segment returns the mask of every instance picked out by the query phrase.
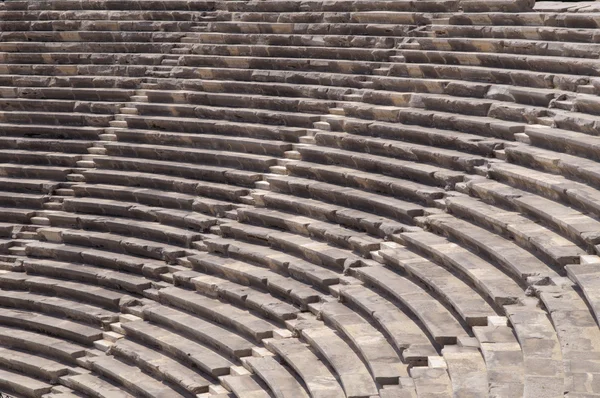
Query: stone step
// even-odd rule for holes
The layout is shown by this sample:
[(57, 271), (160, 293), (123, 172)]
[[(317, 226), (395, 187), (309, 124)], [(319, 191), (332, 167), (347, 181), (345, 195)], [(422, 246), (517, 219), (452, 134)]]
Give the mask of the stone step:
[(417, 285), (380, 265), (354, 268), (353, 273), (357, 278), (393, 299), (410, 311), (422, 322), (433, 339), (440, 345), (455, 344), (459, 338), (467, 335), (466, 331), (453, 314), (438, 301)]
[(300, 257), (318, 266), (333, 269), (339, 272), (349, 266), (359, 266), (362, 261), (360, 257), (349, 251), (338, 248), (323, 242), (313, 240), (307, 237), (295, 234), (245, 224), (235, 223), (221, 225), (224, 237), (233, 237), (244, 240), (256, 242), (256, 239), (252, 239), (252, 235), (259, 236), (262, 244), (267, 244), (276, 250), (283, 251), (295, 256)]
[[(193, 119), (198, 118), (212, 120), (230, 120), (234, 122), (242, 122), (250, 124), (277, 125), (284, 124), (291, 127), (302, 128), (313, 128), (313, 123), (320, 121), (320, 114), (308, 111), (300, 112), (295, 110), (286, 112), (267, 109), (257, 109), (247, 107), (253, 104), (247, 99), (244, 107), (233, 107), (230, 103), (228, 107), (222, 106), (215, 106), (192, 104), (194, 105), (179, 105), (169, 104), (168, 106), (151, 103), (147, 105), (140, 103), (135, 106), (142, 115), (119, 115), (131, 127), (140, 129), (161, 127), (171, 131), (186, 132), (203, 123)], [(151, 117), (148, 113), (156, 115)]]
[[(577, 29), (561, 27), (557, 26), (550, 30), (548, 34), (540, 34), (537, 26), (489, 26), (483, 29), (481, 26), (451, 25), (431, 25), (428, 39), (415, 38), (415, 41), (421, 44), (421, 48), (429, 50), (445, 50), (449, 48), (461, 51), (491, 52), (517, 54), (523, 53), (521, 47), (526, 42), (537, 46), (542, 44), (548, 48), (531, 50), (530, 55), (538, 55), (593, 58), (598, 49), (593, 47), (588, 49), (575, 46), (565, 46), (563, 42), (576, 43), (586, 42), (589, 35)], [(449, 45), (448, 37), (452, 37), (456, 40)], [(502, 39), (505, 44), (504, 46), (498, 45)]]
[(273, 394), (277, 398), (308, 398), (309, 396), (303, 386), (296, 380), (295, 375), (277, 362), (276, 360), (269, 356), (263, 357), (248, 357), (243, 362), (245, 367), (257, 374), (269, 387)]
[(2, 347), (0, 350), (0, 362), (3, 368), (18, 372), (29, 377), (40, 379), (50, 383), (56, 383), (60, 377), (70, 372), (69, 366), (60, 363), (43, 357), (22, 352), (13, 349)]
[(507, 272), (527, 284), (541, 278), (557, 276), (557, 270), (534, 256), (511, 241), (468, 222), (456, 218), (446, 214), (427, 216), (426, 224), (433, 230), (446, 235), (486, 256)]
[(0, 137), (0, 149), (26, 150), (33, 151), (46, 151), (72, 153), (77, 153), (82, 154), (87, 152), (89, 148), (93, 145), (93, 141), (81, 140), (74, 139), (70, 140), (55, 138), (35, 138), (13, 137)]
[(177, 284), (182, 285), (192, 283), (198, 292), (210, 297), (218, 297), (224, 300), (253, 311), (266, 318), (282, 322), (288, 319), (294, 319), (300, 311), (294, 306), (284, 301), (274, 297), (257, 287), (253, 288), (248, 287), (245, 283), (240, 283), (230, 282), (231, 277), (226, 279), (210, 275), (205, 275), (192, 271), (182, 271), (174, 273), (173, 277)]
[(93, 306), (55, 297), (44, 296), (28, 292), (12, 291), (4, 290), (0, 292), (0, 305), (5, 307), (38, 312), (56, 316), (61, 316), (66, 315), (67, 318), (94, 326), (105, 326), (118, 320), (118, 314)]
[(589, 256), (593, 258), (590, 263), (574, 264), (568, 265), (565, 267), (568, 277), (579, 286), (582, 291), (589, 306), (593, 312), (597, 323), (600, 318), (600, 303), (595, 288), (600, 270), (600, 263), (595, 260), (597, 260), (595, 256)]
[(102, 336), (101, 330), (59, 318), (51, 317), (36, 313), (0, 308), (0, 323), (7, 326), (35, 330), (39, 330), (49, 334), (82, 344), (90, 345), (96, 340), (100, 339)]
[[(411, 59), (412, 55), (408, 57), (412, 62), (405, 62), (407, 57), (403, 57), (403, 63), (394, 64), (390, 73), (391, 76), (397, 76), (405, 78), (412, 76), (425, 79), (438, 78), (457, 79), (474, 82), (508, 85), (512, 84), (513, 79), (517, 79), (524, 82), (527, 87), (531, 87), (545, 89), (549, 87), (573, 92), (576, 91), (579, 84), (571, 79), (569, 73), (562, 71), (555, 74), (550, 72), (538, 71), (532, 71), (525, 69), (511, 69), (509, 75), (503, 74), (507, 69), (500, 65), (496, 65), (492, 64), (484, 66), (466, 63), (460, 65), (459, 69), (454, 65), (447, 65), (436, 63), (434, 68), (431, 67), (431, 62), (427, 59)], [(549, 76), (552, 76), (550, 86), (548, 83)], [(561, 77), (555, 80), (554, 77)]]
[(219, 379), (223, 385), (237, 396), (243, 396), (248, 395), (254, 398), (270, 398), (271, 396), (265, 387), (262, 386), (257, 382), (256, 377), (248, 374), (242, 375), (233, 375), (223, 376)]
[[(42, 237), (49, 242), (32, 242), (27, 244), (27, 252), (30, 257), (52, 258), (70, 263), (81, 263), (91, 266), (87, 268), (83, 267), (79, 270), (85, 275), (84, 269), (88, 269), (89, 277), (95, 272), (99, 272), (103, 269), (110, 272), (119, 271), (124, 271), (129, 274), (123, 274), (121, 283), (125, 286), (137, 286), (135, 292), (140, 292), (148, 288), (147, 282), (133, 274), (153, 277), (167, 270), (167, 264), (159, 260), (153, 260), (141, 257), (73, 245), (61, 244), (61, 230), (49, 228), (39, 231)], [(47, 268), (47, 272), (54, 269), (57, 277), (69, 272), (66, 267), (61, 268), (59, 262), (48, 263), (48, 267), (54, 265), (58, 268)], [(75, 278), (77, 274), (69, 275), (66, 279)], [(133, 282), (137, 279), (137, 283), (127, 283), (128, 278)], [(29, 258), (32, 264), (36, 262), (34, 258)], [(106, 284), (112, 283), (106, 280)]]
[[(276, 57), (280, 59), (292, 58), (312, 58), (330, 60), (341, 60), (387, 62), (389, 55), (396, 55), (396, 50), (383, 48), (382, 49), (331, 47), (321, 46), (317, 47), (295, 46), (269, 46), (262, 44), (250, 46), (231, 44), (206, 44), (200, 43), (193, 46), (193, 55), (184, 55), (180, 58), (185, 66), (208, 66), (203, 63), (198, 63), (202, 55), (235, 55), (239, 57)], [(211, 24), (211, 31), (217, 32), (221, 29), (235, 29), (237, 33), (256, 33), (256, 27), (265, 26), (270, 24), (259, 24), (236, 21), (232, 22), (216, 22)], [(320, 30), (324, 33), (329, 33), (323, 24), (286, 24), (291, 29), (286, 33), (295, 34), (307, 34), (311, 26), (316, 29), (315, 34)], [(408, 27), (400, 25), (388, 25), (378, 33), (387, 36), (405, 35)], [(361, 35), (365, 33), (361, 28), (365, 28), (369, 25), (351, 24), (356, 28), (353, 33)]]
[(135, 157), (144, 159), (171, 161), (178, 159), (179, 161), (223, 167), (240, 168), (244, 170), (259, 172), (264, 172), (268, 171), (269, 167), (277, 164), (277, 160), (271, 156), (252, 154), (245, 154), (238, 152), (234, 152), (206, 149), (175, 147), (160, 145), (124, 143), (118, 142), (111, 142), (105, 144), (107, 155), (114, 156)]
[[(413, 224), (413, 217), (422, 215), (423, 209), (421, 205), (387, 196), (345, 186), (330, 183), (315, 181), (309, 178), (287, 177), (280, 177), (273, 175), (269, 175), (265, 177), (273, 192), (285, 194), (291, 194), (342, 206), (347, 203), (351, 203), (354, 209), (368, 212), (404, 223)], [(437, 195), (437, 190), (428, 189), (429, 194)], [(409, 188), (410, 184), (402, 184), (398, 188)], [(302, 188), (308, 185), (308, 189)], [(374, 176), (370, 179), (375, 180)]]
[(125, 302), (129, 302), (131, 298), (120, 292), (96, 286), (91, 286), (78, 282), (72, 282), (39, 276), (29, 276), (16, 272), (14, 273), (7, 273), (0, 275), (1, 283), (4, 285), (13, 289), (21, 289), (26, 288), (35, 292), (50, 294), (55, 294), (59, 296), (90, 303), (112, 309), (118, 310), (121, 299), (126, 298)]
[[(141, 220), (158, 222), (170, 226), (184, 228), (194, 230), (200, 232), (206, 232), (211, 227), (217, 223), (216, 219), (189, 211), (139, 205), (133, 202), (124, 202), (112, 200), (93, 198), (67, 198), (63, 201), (64, 211), (112, 216), (125, 217)], [(79, 188), (84, 188), (87, 186), (79, 186)]]
[(3, 346), (21, 350), (21, 351), (44, 355), (48, 357), (54, 358), (66, 363), (75, 364), (76, 359), (85, 355), (85, 347), (61, 339), (38, 333), (9, 327), (2, 326), (0, 329), (0, 342)]
[(447, 300), (449, 306), (455, 309), (466, 323), (470, 326), (486, 325), (487, 317), (496, 315), (495, 311), (477, 291), (476, 289), (464, 283), (461, 279), (444, 268), (437, 265), (397, 244), (391, 243), (385, 243), (383, 250), (379, 250), (379, 254), (384, 260), (384, 264), (401, 271), (412, 277), (417, 279), (437, 293), (442, 300)]
[[(107, 200), (128, 202), (155, 207), (162, 207), (168, 209), (183, 209), (187, 211), (192, 211), (222, 218), (226, 212), (236, 208), (238, 204), (227, 201), (202, 197), (198, 197), (196, 193), (191, 194), (169, 191), (167, 179), (147, 174), (160, 184), (158, 189), (143, 188), (133, 191), (128, 188), (125, 182), (121, 185), (107, 185), (102, 182), (110, 182), (110, 175), (118, 178), (117, 183), (121, 183), (120, 178), (125, 179), (129, 173), (125, 172), (114, 172), (102, 170), (86, 171), (87, 179), (100, 182), (97, 184), (89, 184), (72, 186), (79, 196), (83, 196), (95, 198), (101, 197)], [(161, 216), (149, 217), (153, 219), (169, 219), (169, 211), (165, 211)], [(144, 175), (141, 181), (148, 181)], [(232, 190), (224, 191), (230, 194)], [(150, 182), (148, 186), (154, 186)], [(173, 185), (174, 178), (170, 184)], [(167, 183), (166, 187), (162, 186)]]
[[(394, 159), (386, 156), (381, 156), (370, 154), (365, 154), (334, 148), (328, 148), (320, 147), (302, 147), (298, 149), (303, 161), (328, 164), (333, 163), (341, 166), (358, 169), (361, 172), (368, 172), (382, 174), (389, 176), (411, 180), (429, 185), (449, 188), (453, 187), (455, 183), (463, 181), (463, 174), (460, 172), (456, 172), (427, 164), (419, 163)], [(321, 137), (317, 136), (317, 143)]]
[(392, 341), (397, 350), (402, 353), (402, 360), (414, 366), (422, 366), (427, 363), (427, 357), (437, 355), (436, 350), (423, 330), (421, 326), (393, 303), (372, 290), (358, 284), (351, 284), (346, 286), (340, 286), (336, 293), (354, 309), (361, 311), (364, 316), (369, 316), (383, 333)]
[(113, 115), (103, 115), (90, 113), (68, 112), (34, 112), (36, 113), (13, 111), (0, 111), (0, 121), (4, 123), (9, 123), (32, 124), (36, 125), (41, 124), (60, 125), (64, 124), (69, 125), (73, 125), (97, 127), (108, 127), (109, 121), (113, 119)]
[[(254, 138), (238, 137), (225, 137), (213, 134), (181, 133), (162, 132), (158, 135), (156, 131), (148, 130), (139, 130), (127, 129), (115, 131), (115, 134), (119, 142), (133, 142), (143, 144), (152, 144), (202, 148), (209, 149), (218, 149), (265, 155), (282, 156), (289, 151), (293, 147), (290, 143), (268, 141)], [(106, 147), (106, 143), (102, 146)]]
[[(485, 360), (485, 364), (488, 374), (488, 381), (499, 394), (504, 394), (507, 396), (523, 396), (524, 390), (524, 382), (523, 355), (521, 347), (518, 342), (511, 327), (507, 326), (507, 319), (504, 317), (493, 317), (488, 320), (488, 326), (482, 327), (474, 327), (473, 332), (479, 343), (480, 350)], [(506, 383), (507, 378), (511, 381)]]
[(115, 396), (126, 398), (131, 398), (135, 397), (125, 390), (97, 376), (90, 373), (85, 373), (83, 374), (64, 376), (60, 379), (63, 384), (82, 394), (95, 394), (102, 397)]
[(237, 209), (238, 219), (241, 222), (254, 224), (259, 226), (274, 227), (295, 233), (325, 241), (331, 244), (353, 250), (365, 256), (370, 252), (379, 249), (380, 240), (358, 232), (306, 217), (300, 216), (293, 217), (291, 214), (282, 212), (275, 210), (255, 209)]
[(465, 248), (442, 237), (429, 232), (419, 231), (402, 233), (396, 239), (406, 246), (454, 272), (461, 275), (479, 290), (480, 294), (487, 297), (493, 302), (500, 306), (507, 304), (512, 304), (524, 299), (525, 295), (519, 284), (502, 270)]
[(474, 347), (467, 347), (447, 346), (442, 351), (443, 357), (446, 362), (448, 367), (448, 371), (452, 384), (453, 393), (458, 396), (463, 394), (470, 395), (479, 396), (488, 394), (488, 374), (485, 362), (480, 351)]
[(165, 306), (151, 306), (143, 309), (144, 319), (148, 320), (158, 325), (163, 325), (181, 334), (189, 337), (204, 344), (212, 347), (223, 355), (235, 359), (252, 355), (253, 344), (245, 338), (222, 327), (217, 324), (208, 321), (179, 310)]
[(192, 241), (201, 240), (202, 236), (199, 232), (189, 231), (190, 230), (165, 225), (153, 222), (137, 221), (116, 217), (104, 217), (80, 214), (76, 216), (66, 212), (49, 212), (46, 215), (53, 227), (74, 227), (92, 231), (111, 233), (126, 236), (133, 236), (142, 238), (157, 242), (163, 242), (170, 245), (177, 245), (190, 248)]
[(118, 385), (122, 386), (126, 389), (144, 396), (160, 396), (161, 394), (168, 395), (175, 397), (184, 397), (181, 394), (159, 382), (159, 381), (141, 372), (138, 368), (119, 361), (108, 356), (98, 356), (87, 359), (94, 371), (113, 381)]
[[(598, 159), (597, 155), (589, 149), (599, 141), (600, 137), (591, 136), (587, 134), (560, 129), (542, 126), (528, 126), (524, 132), (528, 137), (531, 144), (554, 151), (563, 152), (590, 159)], [(541, 150), (540, 155), (544, 152)], [(565, 156), (566, 159), (570, 158)]]
[[(581, 383), (581, 380), (585, 380), (597, 373), (594, 363), (582, 359), (596, 357), (598, 349), (593, 343), (600, 334), (597, 323), (585, 300), (580, 296), (580, 292), (572, 287), (570, 280), (564, 278), (564, 280), (557, 280), (556, 286), (544, 286), (536, 287), (536, 294), (541, 300), (548, 311), (559, 340), (564, 364), (576, 360), (579, 366), (571, 367), (565, 367), (564, 373), (565, 381), (573, 377), (572, 382), (567, 382), (576, 393), (591, 394), (599, 392), (595, 388)], [(570, 321), (574, 316), (578, 319), (577, 327)], [(560, 370), (553, 373), (560, 377)], [(557, 362), (556, 367), (561, 366)]]
[(577, 209), (588, 211), (593, 214), (597, 206), (597, 191), (589, 186), (574, 181), (558, 175), (546, 173), (516, 165), (507, 163), (497, 164), (491, 165), (489, 172), (491, 177), (496, 180), (507, 184), (513, 187), (531, 192), (554, 201), (566, 203)]
[(174, 287), (159, 290), (159, 296), (161, 300), (174, 306), (185, 310), (227, 327), (231, 328), (243, 335), (256, 341), (266, 338), (272, 337), (273, 331), (276, 327), (267, 321), (257, 317), (246, 311), (238, 309), (230, 305), (200, 295), (194, 292)]
[[(101, 267), (95, 267), (96, 264), (101, 265), (102, 261), (111, 260), (115, 262), (122, 261), (122, 265), (126, 260), (116, 255), (105, 254), (104, 258), (101, 257), (93, 258), (94, 254), (93, 251), (85, 252), (81, 252), (85, 258), (97, 262), (91, 266), (69, 262), (63, 262), (48, 260), (39, 260), (31, 259), (25, 260), (24, 265), (25, 269), (29, 272), (44, 276), (61, 278), (66, 280), (75, 281), (108, 287), (117, 290), (123, 290), (128, 292), (140, 294), (151, 286), (151, 281), (142, 277), (122, 272), (104, 269)], [(41, 247), (44, 243), (37, 247), (29, 246), (26, 248), (27, 254), (33, 255), (44, 256), (39, 249), (46, 250), (55, 250), (56, 256), (50, 257), (59, 260), (68, 260), (67, 252), (57, 253), (61, 250), (60, 246)]]
[(229, 374), (229, 368), (232, 364), (231, 362), (209, 348), (178, 334), (172, 332), (167, 329), (154, 325), (144, 321), (134, 321), (132, 322), (122, 323), (121, 326), (126, 332), (127, 337), (153, 347), (159, 348), (163, 352), (173, 355), (189, 367), (196, 367), (208, 376), (217, 377), (223, 375)]
[(467, 197), (446, 198), (449, 211), (453, 214), (464, 219), (471, 220), (484, 227), (496, 231), (513, 240), (522, 247), (544, 258), (544, 260), (557, 266), (561, 266), (578, 262), (580, 256), (586, 254), (585, 250), (579, 247), (572, 242), (562, 237), (553, 231), (542, 227), (538, 224), (513, 212), (508, 212)]
[(331, 372), (307, 346), (295, 338), (288, 338), (284, 339), (268, 339), (262, 340), (266, 347), (281, 357), (291, 367), (298, 373), (306, 385), (312, 397), (316, 397), (325, 396), (335, 398), (337, 397), (342, 398), (346, 397), (344, 391), (335, 377)]
[(429, 392), (433, 391), (439, 395), (446, 396), (452, 396), (453, 392), (452, 387), (452, 383), (446, 369), (442, 367), (415, 367), (411, 369), (411, 376), (414, 382), (417, 396), (424, 395), (426, 396)]
[(150, 348), (126, 339), (120, 339), (111, 347), (110, 352), (114, 356), (134, 363), (141, 369), (145, 370), (158, 380), (165, 380), (179, 386), (184, 390), (193, 394), (206, 393), (211, 382), (206, 379), (194, 371), (188, 368), (176, 361)]
[(339, 377), (346, 396), (367, 396), (375, 394), (377, 390), (375, 383), (370, 374), (367, 368), (346, 342), (339, 337), (334, 331), (326, 327), (301, 329), (302, 336), (331, 366), (335, 371)]
[(495, 202), (512, 209), (517, 210), (551, 228), (556, 230), (569, 239), (585, 247), (588, 251), (593, 250), (596, 243), (596, 230), (597, 220), (571, 207), (535, 194), (531, 194), (527, 192), (495, 181), (473, 179), (466, 184), (471, 194), (479, 197), (487, 203)]
[(53, 387), (49, 384), (38, 380), (15, 372), (0, 369), (0, 387), (5, 391), (17, 394), (23, 394), (24, 396), (37, 397), (41, 397), (42, 395), (50, 392)]
[(374, 327), (364, 318), (345, 305), (335, 302), (326, 302), (311, 305), (312, 309), (327, 324), (332, 326), (351, 343), (352, 347), (358, 352), (367, 366), (374, 380), (381, 385), (398, 384), (401, 377), (408, 377), (408, 372), (390, 343), (386, 340), (385, 336)]
[[(408, 62), (429, 62), (429, 59), (434, 59), (440, 63), (447, 63), (450, 58), (454, 59), (454, 64), (465, 65), (479, 65), (483, 62), (491, 67), (511, 69), (516, 69), (531, 70), (528, 65), (537, 61), (543, 61), (543, 66), (535, 71), (553, 73), (564, 73), (565, 71), (563, 63), (564, 59), (562, 56), (547, 56), (531, 55), (527, 57), (527, 61), (518, 54), (501, 54), (481, 52), (476, 52), (428, 50), (410, 50), (402, 51)], [(580, 60), (579, 62), (569, 73), (580, 74), (589, 73), (593, 73), (593, 60)]]
[[(242, 241), (239, 235), (235, 239), (223, 238), (208, 238), (204, 241), (209, 252), (225, 254), (234, 259), (251, 264), (256, 264), (267, 268), (274, 272), (267, 277), (267, 287), (272, 294), (279, 295), (283, 294), (305, 307), (310, 303), (318, 301), (320, 294), (315, 295), (315, 291), (304, 284), (308, 284), (326, 290), (331, 285), (339, 283), (340, 277), (338, 273), (324, 268), (290, 254), (259, 245), (254, 242)], [(277, 277), (274, 273), (278, 273), (281, 277)], [(290, 278), (294, 280), (302, 283), (293, 282)], [(282, 276), (289, 276), (289, 279)]]
[(565, 383), (565, 378), (563, 357), (556, 332), (545, 312), (536, 308), (531, 304), (526, 306), (512, 305), (504, 307), (507, 316), (516, 335), (521, 347), (532, 348), (523, 350), (523, 356), (524, 364), (535, 363), (544, 363), (544, 369), (534, 366), (524, 366), (524, 397), (532, 397), (537, 396), (541, 393), (551, 396), (561, 396)]
[(416, 227), (411, 227), (388, 218), (374, 215), (363, 211), (348, 209), (344, 206), (339, 206), (326, 203), (322, 201), (272, 192), (259, 192), (255, 191), (253, 195), (256, 199), (258, 203), (264, 203), (266, 208), (287, 211), (292, 211), (296, 214), (318, 220), (327, 221), (338, 224), (343, 227), (359, 231), (365, 232), (371, 235), (383, 238), (397, 232), (409, 230)]
[[(271, 110), (284, 112), (285, 115), (293, 119), (293, 115), (288, 113), (298, 113), (297, 117), (328, 113), (329, 109), (335, 106), (337, 102), (331, 99), (314, 98), (305, 88), (291, 86), (265, 88), (262, 92), (256, 87), (249, 87), (245, 90), (235, 90), (240, 92), (228, 92), (233, 90), (235, 82), (221, 82), (225, 87), (217, 92), (215, 89), (219, 84), (215, 82), (207, 81), (203, 86), (207, 90), (203, 92), (182, 90), (175, 92), (171, 90), (148, 90), (145, 94), (148, 98), (150, 103), (135, 104), (137, 110), (149, 116), (163, 115), (168, 116), (192, 116), (196, 114), (195, 106), (201, 105), (204, 112), (210, 111), (211, 107), (239, 108), (243, 111), (247, 108), (256, 108), (264, 111)], [(294, 93), (294, 87), (300, 95), (283, 97), (276, 95), (265, 95), (269, 94), (278, 94), (277, 88), (282, 88), (287, 87), (289, 94)]]

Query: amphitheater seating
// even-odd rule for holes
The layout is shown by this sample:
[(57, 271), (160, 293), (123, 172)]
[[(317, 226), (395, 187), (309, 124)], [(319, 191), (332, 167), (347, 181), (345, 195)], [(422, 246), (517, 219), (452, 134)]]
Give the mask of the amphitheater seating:
[(302, 335), (314, 349), (318, 351), (332, 366), (340, 379), (344, 391), (347, 396), (364, 396), (376, 393), (377, 388), (371, 377), (367, 368), (361, 361), (359, 357), (354, 353), (348, 344), (344, 342), (341, 337), (329, 329), (316, 327), (302, 330)]
[(277, 398), (590, 397), (597, 396), (600, 244), (598, 142), (600, 80), (597, 7), (591, 3), (552, 3), (529, 0), (326, 1), (100, 0), (0, 0), (0, 393), (18, 397), (116, 397)]
[(487, 317), (496, 315), (494, 311), (476, 291), (472, 291), (470, 287), (462, 282), (458, 277), (423, 258), (407, 250), (392, 243), (393, 244), (385, 244), (386, 249), (392, 246), (390, 249), (379, 250), (379, 254), (389, 266), (396, 268), (409, 275), (412, 275), (420, 280), (430, 288), (446, 299), (449, 303), (460, 315), (463, 321), (472, 326), (487, 323)]
[(309, 348), (296, 339), (290, 338), (285, 339), (275, 339), (265, 340), (265, 345), (280, 356), (306, 381), (308, 390), (312, 396), (321, 396), (344, 397), (344, 393), (339, 383), (329, 370)]
[[(479, 343), (480, 349), (485, 361), (488, 374), (488, 383), (490, 394), (521, 396), (524, 394), (524, 366), (522, 349), (513, 332), (512, 328), (508, 326), (507, 318), (502, 317), (491, 318), (488, 326), (483, 327), (479, 326), (473, 328), (474, 335)], [(506, 381), (506, 375), (510, 381)]]

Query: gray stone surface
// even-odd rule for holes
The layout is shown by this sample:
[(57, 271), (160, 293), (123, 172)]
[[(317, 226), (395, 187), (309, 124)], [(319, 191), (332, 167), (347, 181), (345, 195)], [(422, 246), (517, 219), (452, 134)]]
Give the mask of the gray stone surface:
[(491, 316), (496, 314), (476, 290), (472, 288), (450, 272), (418, 255), (391, 243), (387, 243), (384, 250), (379, 250), (379, 255), (384, 258), (384, 263), (405, 273), (416, 278), (433, 290), (444, 300), (458, 312), (463, 320), (471, 326), (487, 323), (487, 316)]
[(144, 318), (158, 324), (162, 324), (182, 334), (187, 335), (198, 341), (213, 347), (219, 352), (225, 355), (233, 358), (237, 358), (251, 355), (254, 345), (246, 339), (215, 324), (181, 311), (165, 306), (150, 306), (143, 309)]
[(196, 394), (208, 391), (208, 387), (211, 383), (208, 380), (187, 367), (152, 349), (125, 339), (120, 339), (110, 348), (110, 353), (116, 357), (131, 361), (141, 368), (160, 380), (166, 380), (180, 386), (190, 393)]
[(590, 397), (598, 393), (598, 254), (600, 250), (598, 176), (600, 9), (594, 2), (557, 3), (528, 0), (350, 0), (328, 1), (96, 0), (0, 1), (0, 352), (0, 390), (24, 397), (155, 397), (198, 394), (198, 398), (335, 397)]
[(427, 329), (430, 335), (439, 344), (455, 344), (459, 336), (466, 336), (466, 332), (456, 316), (418, 285), (382, 266), (371, 266), (356, 269), (357, 276), (376, 289), (391, 297), (404, 306), (416, 317), (420, 320)]
[(427, 362), (427, 357), (436, 354), (436, 350), (430, 341), (426, 333), (420, 328), (419, 324), (409, 317), (406, 313), (401, 310), (393, 303), (371, 290), (361, 285), (349, 285), (341, 288), (339, 294), (343, 300), (353, 305), (353, 308), (358, 308), (365, 314), (369, 314), (375, 322), (385, 333), (392, 341), (397, 350), (401, 351), (403, 360), (411, 364), (420, 365)]
[(138, 368), (119, 361), (108, 356), (99, 356), (90, 359), (92, 369), (100, 374), (125, 386), (138, 395), (153, 397), (176, 397), (183, 396), (160, 382), (141, 372)]
[(88, 394), (91, 396), (101, 398), (115, 397), (122, 398), (129, 398), (134, 396), (123, 390), (104, 380), (90, 374), (82, 374), (80, 375), (65, 376), (61, 380), (64, 384), (70, 387), (74, 390), (84, 394)]
[(345, 397), (344, 391), (336, 378), (330, 371), (308, 347), (297, 339), (291, 338), (286, 339), (272, 339), (264, 340), (265, 346), (283, 358), (284, 361), (297, 372), (304, 381), (312, 397), (330, 398), (341, 397)]
[(347, 397), (357, 397), (373, 395), (378, 391), (374, 381), (367, 368), (349, 345), (342, 340), (339, 335), (327, 327), (302, 329), (302, 337), (306, 339), (313, 348), (319, 351), (322, 356), (330, 363), (340, 379), (342, 386)]
[(290, 398), (294, 397), (305, 398), (310, 397), (304, 388), (295, 378), (290, 371), (285, 368), (270, 356), (263, 357), (250, 357), (243, 362), (262, 379), (270, 388), (276, 398)]
[(168, 330), (146, 322), (139, 321), (123, 323), (122, 326), (128, 336), (133, 339), (141, 341), (153, 347), (159, 348), (164, 352), (173, 355), (179, 359), (191, 365), (192, 364), (207, 374), (214, 377), (228, 374), (232, 363), (209, 348)]
[(225, 387), (241, 398), (269, 398), (270, 396), (268, 392), (260, 385), (257, 382), (251, 375), (241, 375), (237, 376), (230, 375), (219, 378)]
[(501, 318), (496, 322), (490, 322), (490, 325), (483, 327), (474, 327), (473, 331), (479, 343), (481, 352), (485, 360), (485, 364), (488, 376), (489, 395), (503, 397), (522, 397), (524, 392), (524, 369), (523, 354), (521, 347), (514, 334), (512, 328), (508, 326), (506, 318)]

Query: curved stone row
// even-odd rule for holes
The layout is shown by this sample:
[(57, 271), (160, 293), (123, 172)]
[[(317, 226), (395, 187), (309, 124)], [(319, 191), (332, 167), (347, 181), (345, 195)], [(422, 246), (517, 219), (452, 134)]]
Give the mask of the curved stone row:
[(521, 0), (349, 1), (48, 0), (32, 2), (7, 0), (0, 8), (0, 392), (26, 397), (171, 397), (236, 398), (555, 397), (592, 397), (600, 394), (596, 381), (600, 349), (598, 322), (598, 189), (596, 140), (598, 111), (597, 12), (590, 4), (564, 8)]

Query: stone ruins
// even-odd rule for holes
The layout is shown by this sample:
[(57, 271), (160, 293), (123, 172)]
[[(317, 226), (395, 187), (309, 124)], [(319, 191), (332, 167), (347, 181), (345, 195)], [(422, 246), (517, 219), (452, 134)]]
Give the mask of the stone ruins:
[(0, 391), (4, 397), (188, 398), (600, 398), (600, 2), (540, 2), (517, 0), (8, 0), (0, 2)]

